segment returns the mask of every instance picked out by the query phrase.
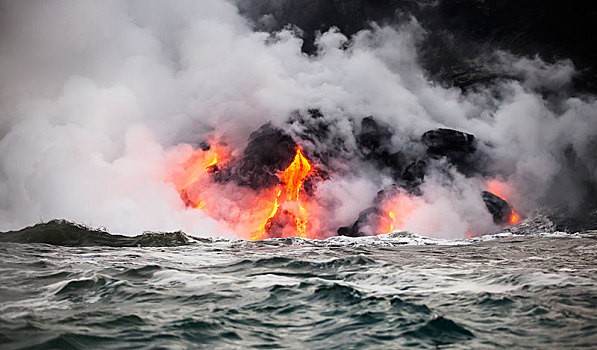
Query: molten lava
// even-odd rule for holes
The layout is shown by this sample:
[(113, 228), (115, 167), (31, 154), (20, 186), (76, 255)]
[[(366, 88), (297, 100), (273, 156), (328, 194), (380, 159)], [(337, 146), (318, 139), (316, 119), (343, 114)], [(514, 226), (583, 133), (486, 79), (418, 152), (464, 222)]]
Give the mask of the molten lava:
[(183, 186), (182, 185), (183, 190), (195, 182), (196, 182), (203, 173), (209, 172), (211, 168), (217, 165), (218, 161), (218, 156), (214, 148), (204, 152), (201, 152), (193, 156), (190, 162), (189, 168), (192, 169)]
[(270, 188), (255, 191), (249, 187), (239, 186), (232, 182), (218, 182), (213, 174), (219, 172), (221, 166), (231, 159), (230, 153), (227, 148), (214, 143), (207, 149), (190, 149), (188, 158), (178, 164), (169, 179), (175, 186), (182, 200), (188, 208), (201, 210), (212, 218), (227, 225), (229, 229), (246, 238), (257, 240), (273, 237), (283, 237), (296, 236), (306, 238), (313, 226), (312, 221), (317, 222), (316, 218), (310, 219), (316, 212), (316, 203), (301, 194), (305, 180), (314, 173), (313, 166), (305, 156), (301, 148), (297, 147), (293, 160), (284, 171), (279, 172), (278, 177), (281, 183)]
[(192, 151), (189, 157), (181, 166), (178, 170), (171, 175), (169, 180), (174, 184), (181, 198), (187, 207), (199, 209), (205, 209), (209, 202), (207, 198), (202, 198), (200, 189), (207, 180), (206, 174), (212, 173), (218, 170), (218, 167), (222, 159), (227, 160), (229, 156), (225, 147), (214, 144), (208, 150), (197, 149)]
[(283, 172), (280, 177), (286, 188), (287, 198), (288, 201), (297, 201), (299, 198), (299, 191), (311, 170), (311, 165), (304, 155), (301, 148), (297, 146), (296, 150), (296, 154), (293, 161)]
[[(258, 240), (273, 236), (295, 236), (306, 238), (307, 234), (309, 212), (306, 208), (306, 201), (300, 197), (300, 192), (305, 180), (309, 177), (312, 172), (312, 166), (308, 159), (305, 157), (301, 148), (297, 146), (295, 156), (292, 162), (284, 171), (278, 175), (283, 185), (278, 185), (277, 195), (273, 201), (271, 212), (259, 229), (251, 236), (251, 240)], [(280, 220), (275, 229), (281, 232), (272, 232), (274, 221), (283, 215), (294, 222), (291, 228), (286, 226), (290, 226)], [(285, 195), (280, 201), (280, 196), (284, 190)], [(281, 206), (284, 211), (279, 211)]]
[(277, 213), (280, 206), (278, 202), (279, 198), (281, 194), (281, 190), (278, 190), (276, 197), (273, 204), (272, 209), (270, 213), (261, 227), (251, 238), (253, 240), (258, 240), (262, 238), (270, 229), (272, 225), (272, 221), (275, 216)]
[[(317, 173), (313, 165), (305, 155), (300, 147), (296, 147), (294, 157), (288, 166), (277, 174), (279, 183), (265, 188), (256, 188), (230, 180), (243, 176), (234, 173), (234, 167), (229, 170), (227, 162), (232, 159), (232, 152), (226, 147), (214, 142), (207, 148), (197, 149), (187, 146), (181, 149), (174, 161), (176, 165), (168, 179), (175, 187), (187, 208), (200, 211), (223, 225), (223, 230), (229, 230), (246, 239), (257, 240), (280, 237), (322, 238), (326, 235), (320, 230), (326, 226), (320, 219), (323, 212), (316, 199), (308, 195), (309, 191), (305, 191), (305, 181)], [(366, 234), (384, 234), (397, 230), (421, 229), (421, 224), (413, 228), (412, 221), (420, 218), (426, 203), (424, 199), (410, 194), (405, 191), (397, 189), (394, 193), (388, 192), (379, 206), (355, 223)], [(492, 180), (487, 183), (487, 190), (505, 200), (511, 196), (511, 188), (506, 182)], [(520, 221), (520, 215), (512, 210), (508, 217), (508, 223), (512, 225)], [(435, 232), (439, 229), (430, 226), (426, 231)], [(432, 221), (429, 225), (438, 225)]]
[(395, 215), (391, 210), (390, 212), (389, 210), (388, 215), (391, 220), (390, 228), (389, 228), (388, 232), (392, 232), (394, 230), (394, 226), (396, 219), (395, 220)]
[(406, 229), (407, 224), (422, 206), (421, 201), (413, 197), (406, 192), (400, 191), (384, 201), (380, 207), (383, 214), (378, 221), (375, 232), (377, 235), (390, 233), (396, 230), (402, 230)]

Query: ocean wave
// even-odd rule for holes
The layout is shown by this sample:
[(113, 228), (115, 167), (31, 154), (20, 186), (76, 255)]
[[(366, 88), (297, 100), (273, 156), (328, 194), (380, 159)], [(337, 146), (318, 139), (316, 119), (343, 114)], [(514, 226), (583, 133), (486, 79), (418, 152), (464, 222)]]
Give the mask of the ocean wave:
[(545, 215), (535, 214), (519, 223), (507, 228), (500, 232), (460, 239), (446, 239), (426, 237), (407, 231), (396, 231), (382, 235), (359, 237), (335, 236), (323, 240), (294, 237), (280, 238), (271, 238), (255, 242), (239, 239), (233, 239), (215, 236), (211, 237), (196, 237), (188, 235), (182, 231), (172, 232), (145, 232), (140, 235), (131, 237), (110, 233), (104, 230), (91, 228), (84, 225), (63, 220), (55, 220), (30, 226), (17, 231), (12, 231), (0, 233), (0, 242), (32, 244), (46, 244), (71, 247), (102, 246), (107, 247), (169, 247), (199, 244), (209, 244), (229, 246), (253, 246), (257, 245), (265, 247), (303, 246), (326, 247), (344, 246), (348, 247), (385, 246), (389, 247), (403, 245), (441, 245), (445, 246), (474, 244), (474, 243), (521, 236), (531, 236), (576, 237), (580, 235), (591, 235), (594, 231), (583, 231), (571, 233), (559, 230), (557, 226)]

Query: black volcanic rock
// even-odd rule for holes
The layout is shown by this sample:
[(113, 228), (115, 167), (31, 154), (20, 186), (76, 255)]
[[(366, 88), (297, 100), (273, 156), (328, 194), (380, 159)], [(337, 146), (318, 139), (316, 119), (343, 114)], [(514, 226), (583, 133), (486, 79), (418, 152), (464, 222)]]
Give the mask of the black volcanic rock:
[(337, 142), (333, 133), (334, 129), (333, 121), (327, 120), (319, 109), (311, 108), (306, 111), (293, 111), (286, 124), (293, 125), (294, 136), (302, 141), (306, 144), (311, 146), (312, 155), (326, 163), (330, 158), (335, 156), (344, 146), (343, 142)]
[(422, 136), (422, 140), (428, 148), (428, 153), (440, 155), (448, 156), (454, 152), (465, 154), (471, 153), (475, 151), (475, 139), (474, 135), (455, 130), (440, 128), (438, 129), (432, 130), (425, 132)]
[(364, 159), (375, 162), (378, 168), (390, 168), (394, 179), (399, 179), (403, 172), (405, 165), (405, 156), (400, 152), (392, 152), (392, 139), (393, 130), (388, 125), (375, 120), (372, 116), (364, 117), (361, 123), (360, 130), (356, 137), (357, 143)]
[(310, 108), (306, 110), (297, 110), (291, 113), (286, 123), (290, 126), (288, 129), (294, 139), (299, 141), (306, 157), (314, 167), (314, 173), (306, 180), (305, 187), (307, 189), (309, 182), (324, 180), (329, 178), (329, 174), (333, 172), (334, 164), (340, 164), (348, 161), (354, 157), (352, 134), (347, 136), (346, 127), (354, 127), (354, 121), (350, 118), (342, 118), (326, 116), (320, 109), (314, 108)]
[(414, 161), (406, 167), (402, 175), (401, 180), (401, 185), (407, 190), (413, 194), (419, 195), (420, 191), (418, 190), (418, 186), (422, 184), (427, 171), (428, 165), (427, 161), (419, 159)]
[(506, 201), (499, 197), (487, 191), (482, 191), (482, 198), (489, 212), (492, 214), (494, 222), (497, 224), (503, 224), (508, 222), (512, 213), (512, 210), (510, 206)]
[(182, 232), (174, 232), (162, 233), (146, 232), (141, 235), (132, 237), (112, 234), (104, 231), (92, 229), (84, 226), (63, 220), (53, 220), (46, 223), (42, 223), (15, 231), (0, 233), (0, 242), (6, 242), (28, 244), (40, 243), (61, 246), (79, 247), (96, 246), (123, 247), (159, 247), (188, 245), (192, 241)]
[(423, 142), (427, 147), (427, 153), (432, 157), (438, 158), (444, 156), (462, 172), (466, 175), (470, 175), (479, 171), (476, 161), (473, 155), (476, 150), (476, 141), (474, 135), (455, 130), (440, 128), (439, 129), (431, 130), (424, 133), (421, 138)]
[(279, 183), (278, 172), (284, 170), (292, 161), (296, 153), (296, 149), (297, 145), (292, 138), (282, 130), (273, 126), (270, 122), (262, 126), (250, 135), (248, 144), (243, 153), (241, 158), (230, 163), (227, 167), (216, 174), (216, 180), (221, 182), (236, 181), (239, 185), (249, 187), (256, 190), (270, 187)]
[(557, 231), (563, 231), (571, 233), (580, 232), (588, 230), (597, 230), (597, 206), (590, 209), (585, 209), (581, 211), (572, 211), (568, 208), (561, 208), (552, 212), (548, 213), (547, 217), (554, 224)]
[(375, 207), (371, 207), (364, 210), (360, 213), (358, 218), (356, 222), (351, 226), (341, 227), (337, 230), (338, 235), (352, 237), (370, 236), (376, 234), (377, 227), (383, 216), (383, 212), (379, 208)]
[(361, 127), (360, 132), (357, 137), (357, 141), (362, 152), (367, 155), (372, 155), (374, 156), (390, 148), (392, 132), (389, 127), (378, 122), (371, 116), (363, 118), (361, 122)]

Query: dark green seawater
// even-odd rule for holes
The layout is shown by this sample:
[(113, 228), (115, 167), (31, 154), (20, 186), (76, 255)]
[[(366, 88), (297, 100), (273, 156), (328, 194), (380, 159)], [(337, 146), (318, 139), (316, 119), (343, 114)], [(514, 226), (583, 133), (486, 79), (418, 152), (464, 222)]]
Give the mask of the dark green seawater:
[[(195, 240), (165, 235), (135, 242), (138, 248), (121, 240), (121, 246), (106, 246), (103, 241), (63, 244), (19, 243), (14, 234), (0, 243), (0, 349), (110, 349), (261, 348), (266, 349), (447, 348), (465, 349), (522, 348), (597, 348), (597, 231), (588, 231), (580, 234), (507, 234), (462, 241), (439, 241), (402, 233), (366, 238), (334, 238), (323, 241), (295, 239), (277, 239), (259, 242), (218, 239)], [(39, 237), (23, 239), (19, 241), (39, 241)]]

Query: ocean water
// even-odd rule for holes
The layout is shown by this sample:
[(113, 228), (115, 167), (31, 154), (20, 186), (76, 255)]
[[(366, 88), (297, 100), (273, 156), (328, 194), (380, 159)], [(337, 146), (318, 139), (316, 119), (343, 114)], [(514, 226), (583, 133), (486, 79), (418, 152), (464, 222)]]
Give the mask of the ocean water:
[(33, 243), (0, 242), (0, 349), (125, 349), (244, 348), (293, 349), (424, 348), (596, 348), (597, 341), (597, 231), (586, 231), (576, 234), (535, 232), (531, 234), (506, 233), (459, 241), (435, 240), (401, 232), (375, 237), (356, 238), (336, 237), (323, 241), (299, 239), (274, 239), (258, 242), (222, 239), (160, 240), (158, 246), (112, 246), (67, 246)]

